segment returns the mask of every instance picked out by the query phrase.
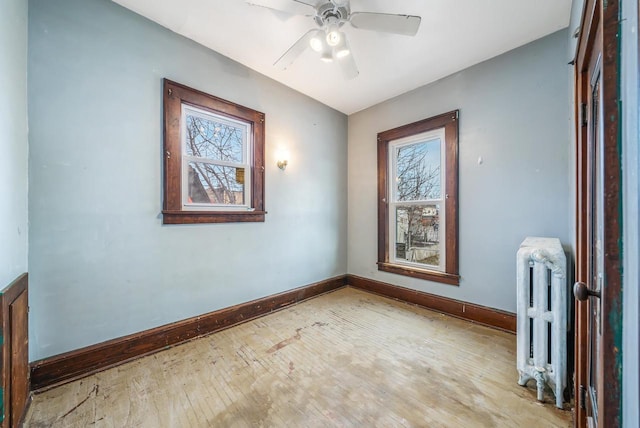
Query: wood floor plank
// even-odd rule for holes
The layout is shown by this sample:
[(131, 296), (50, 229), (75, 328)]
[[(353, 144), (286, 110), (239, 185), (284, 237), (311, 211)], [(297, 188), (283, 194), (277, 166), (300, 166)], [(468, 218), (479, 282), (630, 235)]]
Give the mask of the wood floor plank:
[(299, 427), (458, 427), (571, 426), (571, 412), (556, 409), (549, 394), (545, 404), (537, 403), (535, 387), (524, 388), (517, 385), (515, 336), (348, 287), (243, 324), (38, 394), (34, 398), (25, 422), (26, 427)]

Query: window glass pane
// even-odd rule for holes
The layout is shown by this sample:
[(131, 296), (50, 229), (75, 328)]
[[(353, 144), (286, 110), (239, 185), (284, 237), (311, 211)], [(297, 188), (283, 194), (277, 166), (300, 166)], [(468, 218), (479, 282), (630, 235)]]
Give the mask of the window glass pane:
[(429, 140), (399, 147), (396, 152), (396, 162), (397, 167), (396, 178), (397, 187), (396, 200), (401, 201), (405, 201), (435, 199), (440, 199), (441, 195), (441, 139)]
[(440, 224), (440, 206), (436, 204), (434, 205), (422, 205), (400, 206), (396, 206), (396, 232), (395, 255), (396, 260), (402, 260), (436, 267), (440, 265), (440, 238), (439, 234)]
[(194, 115), (186, 113), (186, 132), (185, 151), (187, 155), (230, 162), (245, 163), (243, 152), (243, 139), (246, 134), (246, 128), (219, 120), (215, 120), (215, 117), (205, 118), (199, 115)]
[(195, 203), (241, 205), (245, 205), (244, 195), (245, 173), (245, 169), (197, 162), (188, 162), (188, 203)]

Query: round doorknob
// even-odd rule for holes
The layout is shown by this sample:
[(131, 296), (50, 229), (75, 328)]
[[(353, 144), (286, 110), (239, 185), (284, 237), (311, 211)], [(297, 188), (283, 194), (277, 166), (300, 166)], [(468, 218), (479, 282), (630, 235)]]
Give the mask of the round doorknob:
[(573, 293), (576, 299), (580, 301), (588, 300), (589, 296), (593, 296), (599, 298), (601, 297), (601, 292), (589, 289), (586, 283), (582, 282), (575, 282), (573, 289)]

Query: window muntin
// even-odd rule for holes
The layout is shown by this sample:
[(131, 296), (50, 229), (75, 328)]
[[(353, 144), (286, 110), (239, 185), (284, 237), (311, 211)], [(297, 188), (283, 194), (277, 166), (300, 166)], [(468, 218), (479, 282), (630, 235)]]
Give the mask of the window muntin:
[(445, 151), (442, 146), (445, 140), (444, 127), (440, 129), (390, 141), (388, 145), (390, 166), (388, 180), (390, 185), (389, 218), (389, 253), (391, 262), (421, 268), (444, 271), (446, 255), (444, 248), (446, 237), (446, 208), (442, 196), (447, 192), (444, 187), (445, 165)]
[(183, 150), (182, 183), (183, 209), (188, 210), (209, 209), (213, 210), (248, 209), (251, 187), (245, 184), (251, 182), (250, 156), (251, 152), (251, 128), (250, 124), (218, 115), (184, 104), (182, 104), (182, 144)]
[(378, 133), (378, 270), (455, 285), (459, 285), (458, 262), (458, 219), (457, 215), (458, 175), (458, 110)]

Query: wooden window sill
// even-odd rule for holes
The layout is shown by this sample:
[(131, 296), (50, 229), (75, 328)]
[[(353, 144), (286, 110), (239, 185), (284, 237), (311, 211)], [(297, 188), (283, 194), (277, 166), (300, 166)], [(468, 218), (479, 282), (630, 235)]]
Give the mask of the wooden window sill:
[(187, 224), (210, 223), (245, 222), (264, 222), (266, 211), (204, 211), (185, 211), (163, 210), (163, 224)]
[(444, 283), (450, 285), (459, 286), (460, 279), (459, 275), (411, 267), (395, 264), (381, 262), (377, 262), (378, 270), (401, 275), (437, 282)]

